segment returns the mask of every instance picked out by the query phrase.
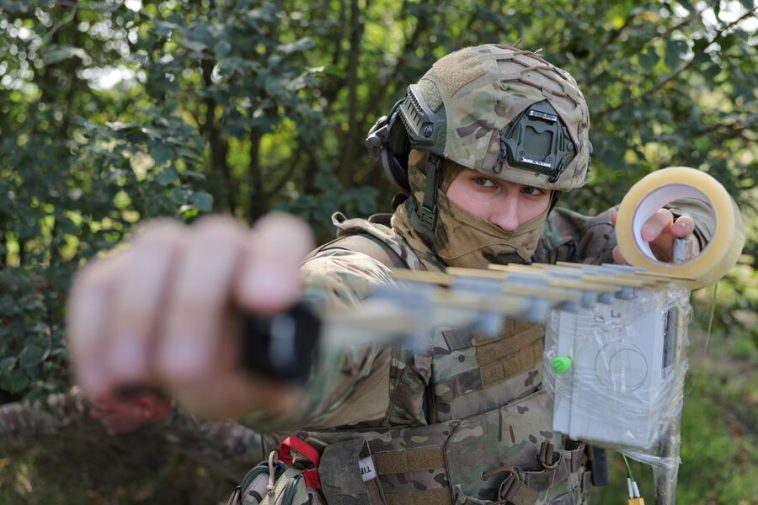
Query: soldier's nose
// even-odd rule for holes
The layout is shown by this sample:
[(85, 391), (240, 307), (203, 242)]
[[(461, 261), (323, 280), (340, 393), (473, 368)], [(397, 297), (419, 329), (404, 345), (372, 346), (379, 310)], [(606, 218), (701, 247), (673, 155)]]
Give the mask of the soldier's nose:
[(493, 207), (491, 211), (489, 221), (493, 224), (508, 232), (515, 231), (519, 226), (519, 222), (517, 204), (517, 199), (508, 197), (504, 195), (504, 198), (497, 199), (497, 201), (493, 202)]

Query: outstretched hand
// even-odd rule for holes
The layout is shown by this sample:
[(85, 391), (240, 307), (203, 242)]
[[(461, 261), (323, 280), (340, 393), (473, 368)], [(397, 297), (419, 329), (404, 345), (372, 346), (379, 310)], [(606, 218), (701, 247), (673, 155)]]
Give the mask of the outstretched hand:
[(124, 249), (108, 257), (92, 261), (75, 276), (68, 307), (67, 338), (76, 377), (83, 391), (95, 400), (112, 396), (121, 388), (144, 384), (155, 385), (168, 389), (187, 410), (205, 417), (237, 417), (262, 405), (272, 413), (290, 410), (298, 399), (298, 393), (289, 387), (252, 379), (238, 367), (240, 311), (267, 315), (284, 310), (301, 295), (300, 264), (314, 242), (306, 223), (286, 214), (271, 214), (261, 219), (251, 231), (230, 217), (208, 217), (189, 227), (167, 220), (151, 221), (140, 227)]
[[(673, 262), (673, 246), (675, 238), (686, 238), (692, 240), (692, 256), (699, 254), (699, 243), (694, 235), (695, 223), (691, 216), (684, 214), (675, 219), (670, 210), (662, 208), (652, 215), (643, 226), (640, 232), (643, 239), (648, 242), (653, 253), (658, 260), (664, 262)], [(613, 261), (618, 264), (626, 264), (627, 262), (617, 245), (613, 250)], [(614, 212), (611, 216), (611, 222), (615, 227), (618, 212)]]

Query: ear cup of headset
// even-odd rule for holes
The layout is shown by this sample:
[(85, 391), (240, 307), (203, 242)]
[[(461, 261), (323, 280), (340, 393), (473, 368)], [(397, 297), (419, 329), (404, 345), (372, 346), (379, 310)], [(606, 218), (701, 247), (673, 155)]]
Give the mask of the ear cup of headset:
[(375, 163), (380, 165), (386, 177), (404, 192), (410, 192), (407, 170), (407, 162), (410, 149), (410, 144), (405, 127), (399, 117), (399, 106), (402, 101), (398, 101), (391, 110), (388, 116), (381, 117), (370, 130), (366, 142), (369, 152)]
[(410, 187), (408, 179), (408, 157), (410, 153), (410, 142), (403, 122), (400, 120), (398, 111), (396, 111), (390, 119), (390, 127), (388, 136), (388, 140), (383, 151), (386, 153), (387, 162), (383, 165), (386, 176), (404, 192), (410, 192)]

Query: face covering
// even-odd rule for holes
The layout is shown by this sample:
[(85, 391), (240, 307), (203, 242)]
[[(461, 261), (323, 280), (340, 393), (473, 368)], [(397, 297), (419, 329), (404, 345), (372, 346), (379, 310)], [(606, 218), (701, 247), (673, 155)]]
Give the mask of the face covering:
[(548, 209), (512, 231), (508, 232), (468, 212), (451, 201), (444, 195), (438, 195), (439, 215), (435, 230), (433, 247), (439, 257), (449, 266), (472, 268), (486, 268), (489, 263), (503, 264), (510, 263), (528, 263), (537, 247), (548, 213)]
[[(495, 225), (468, 212), (448, 199), (446, 192), (450, 184), (463, 169), (459, 166), (447, 161), (442, 162), (442, 179), (437, 195), (438, 216), (432, 243), (428, 244), (422, 240), (408, 218), (409, 209), (413, 205), (404, 205), (398, 208), (393, 219), (393, 225), (415, 250), (421, 252), (432, 252), (448, 266), (471, 268), (486, 268), (488, 264), (528, 263), (537, 247), (550, 208), (540, 214), (513, 231), (507, 232)], [(409, 164), (409, 181), (416, 201), (423, 201), (423, 191), (426, 175), (418, 168), (424, 165), (425, 160), (416, 160), (411, 156)], [(422, 261), (425, 254), (421, 254)]]

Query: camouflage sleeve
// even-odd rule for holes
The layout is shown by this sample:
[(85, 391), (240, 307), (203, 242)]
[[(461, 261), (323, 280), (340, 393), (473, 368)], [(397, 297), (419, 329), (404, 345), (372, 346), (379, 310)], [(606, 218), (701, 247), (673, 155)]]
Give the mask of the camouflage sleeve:
[(611, 215), (615, 208), (610, 209), (596, 216), (587, 216), (564, 208), (556, 207), (550, 214), (536, 251), (533, 257), (534, 261), (542, 263), (553, 263), (560, 261), (595, 264), (612, 262), (612, 251), (616, 244), (615, 230), (611, 222)]
[[(536, 251), (533, 257), (534, 262), (553, 263), (560, 261), (596, 264), (613, 262), (612, 252), (617, 243), (614, 227), (611, 222), (611, 214), (619, 209), (615, 206), (596, 216), (588, 216), (564, 208), (556, 207), (550, 215)], [(716, 223), (708, 205), (696, 199), (682, 199), (672, 202), (666, 206), (677, 217), (683, 214), (689, 214), (695, 221), (695, 236), (703, 249), (713, 235)]]
[(240, 480), (246, 471), (264, 459), (262, 443), (260, 434), (241, 424), (230, 421), (203, 421), (174, 409), (170, 416), (152, 429), (160, 434), (169, 446), (189, 456), (193, 459), (217, 471), (235, 481)]
[[(305, 427), (316, 429), (383, 419), (386, 414), (389, 403), (389, 377), (390, 349), (362, 345), (345, 351), (320, 353), (308, 384), (306, 398), (298, 412), (287, 418), (267, 418), (259, 413), (251, 413), (244, 421), (262, 431), (299, 429)], [(320, 310), (345, 310), (359, 302), (365, 295), (367, 286), (393, 282), (389, 268), (366, 254), (342, 249), (328, 249), (317, 253), (304, 264), (302, 269), (305, 279), (304, 297)]]
[(24, 446), (30, 444), (45, 436), (55, 434), (67, 429), (96, 423), (89, 415), (88, 403), (77, 391), (66, 394), (60, 394), (52, 395), (43, 402), (18, 402), (0, 405), (0, 445)]

